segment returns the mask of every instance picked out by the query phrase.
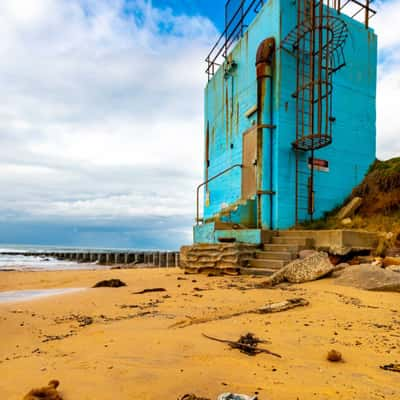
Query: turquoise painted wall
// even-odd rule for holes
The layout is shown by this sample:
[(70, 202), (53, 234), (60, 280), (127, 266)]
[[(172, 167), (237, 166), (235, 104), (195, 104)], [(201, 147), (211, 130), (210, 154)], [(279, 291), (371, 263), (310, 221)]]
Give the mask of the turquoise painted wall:
[[(257, 49), (261, 41), (268, 37), (274, 36), (277, 46), (273, 75), (273, 119), (275, 125), (273, 147), (274, 190), (273, 227), (282, 229), (295, 225), (295, 154), (291, 145), (295, 137), (295, 100), (292, 96), (296, 83), (296, 69), (295, 58), (285, 50), (279, 49), (280, 42), (296, 24), (296, 2), (291, 0), (271, 0), (266, 3), (230, 54), (238, 67), (229, 75), (225, 77), (223, 65), (208, 83), (205, 92), (205, 132), (209, 130), (209, 177), (236, 163), (242, 163), (242, 134), (258, 120), (256, 113), (247, 118), (244, 113), (256, 105), (256, 83), (255, 58)], [(345, 46), (346, 65), (334, 75), (333, 106), (333, 115), (336, 119), (333, 125), (333, 143), (326, 148), (316, 151), (314, 157), (329, 160), (329, 172), (315, 172), (315, 201), (316, 207), (314, 218), (318, 218), (342, 202), (362, 179), (375, 157), (375, 104), (377, 49), (377, 38), (371, 29), (367, 29), (360, 23), (342, 15), (348, 27), (349, 33)], [(241, 170), (237, 168), (209, 184), (204, 207), (204, 218), (209, 218), (219, 212), (222, 207), (239, 201), (241, 197)], [(263, 164), (263, 174), (266, 188), (269, 175), (269, 131), (264, 129)], [(270, 227), (268, 195), (263, 197), (262, 225), (266, 228)], [(241, 212), (232, 214), (231, 221), (240, 223)], [(308, 173), (306, 161), (311, 154), (306, 153), (301, 168)], [(305, 210), (302, 217), (307, 217)]]
[[(256, 52), (260, 42), (268, 36), (278, 37), (279, 33), (279, 1), (272, 1), (267, 3), (256, 17), (242, 38), (237, 44), (231, 53), (232, 57), (238, 64), (237, 69), (228, 77), (224, 77), (224, 68), (221, 67), (207, 85), (205, 92), (205, 130), (209, 129), (209, 158), (210, 162), (208, 174), (211, 177), (233, 164), (242, 162), (242, 134), (257, 121), (257, 115), (253, 114), (249, 119), (244, 115), (247, 111), (256, 105), (257, 99), (255, 70)], [(213, 182), (208, 186), (210, 205), (204, 208), (204, 218), (209, 218), (221, 210), (221, 206), (231, 204), (240, 199), (241, 195), (241, 170), (237, 168)]]

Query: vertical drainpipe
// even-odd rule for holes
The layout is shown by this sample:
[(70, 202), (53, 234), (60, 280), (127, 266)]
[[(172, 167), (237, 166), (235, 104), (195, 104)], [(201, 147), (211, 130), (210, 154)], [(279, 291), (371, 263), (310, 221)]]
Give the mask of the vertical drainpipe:
[[(270, 213), (269, 218), (269, 229), (273, 229), (273, 184), (273, 125), (273, 80), (272, 69), (273, 57), (275, 49), (275, 39), (272, 37), (261, 42), (258, 48), (256, 58), (257, 92), (257, 227), (262, 229), (262, 197), (269, 194)], [(268, 128), (270, 133), (269, 142), (269, 190), (265, 190), (263, 183), (264, 179), (263, 169), (263, 133), (265, 128)], [(267, 97), (269, 101), (267, 105), (266, 102)]]

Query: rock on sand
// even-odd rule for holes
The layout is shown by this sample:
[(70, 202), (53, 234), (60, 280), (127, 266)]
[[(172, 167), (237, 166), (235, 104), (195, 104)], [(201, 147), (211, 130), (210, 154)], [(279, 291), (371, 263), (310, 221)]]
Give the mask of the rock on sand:
[(389, 291), (400, 292), (400, 273), (378, 267), (370, 264), (361, 264), (348, 267), (342, 273), (335, 281), (335, 283), (345, 286), (351, 286), (367, 290), (382, 291)]
[(321, 252), (315, 252), (315, 253), (303, 259), (296, 259), (271, 276), (264, 284), (275, 285), (281, 282), (286, 281), (293, 283), (301, 283), (315, 280), (323, 277), (332, 272), (334, 268), (330, 261), (327, 253)]

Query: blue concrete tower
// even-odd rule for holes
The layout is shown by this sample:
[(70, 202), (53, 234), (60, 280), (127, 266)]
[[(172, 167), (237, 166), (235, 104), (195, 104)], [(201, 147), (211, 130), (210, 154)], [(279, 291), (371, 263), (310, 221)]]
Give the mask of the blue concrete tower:
[(359, 184), (375, 158), (376, 142), (375, 113), (377, 54), (377, 37), (367, 23), (375, 11), (369, 7), (369, 0), (347, 2), (319, 0), (229, 0), (226, 5), (226, 29), (208, 57), (208, 81), (205, 91), (205, 145), (204, 182), (198, 190), (198, 210), (197, 222), (194, 228), (194, 242), (199, 243), (214, 243), (224, 237), (234, 237), (239, 241), (261, 243), (263, 231), (290, 228), (301, 222), (319, 218), (326, 212), (341, 204), (355, 186)]

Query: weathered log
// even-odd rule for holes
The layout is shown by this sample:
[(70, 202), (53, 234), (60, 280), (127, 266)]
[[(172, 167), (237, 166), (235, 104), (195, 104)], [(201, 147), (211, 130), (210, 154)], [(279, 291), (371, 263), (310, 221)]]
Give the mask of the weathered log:
[(305, 306), (309, 305), (309, 303), (306, 299), (302, 298), (292, 298), (294, 299), (290, 299), (280, 302), (268, 304), (267, 306), (258, 309), (257, 312), (262, 314), (269, 313), (273, 313), (285, 311), (296, 307)]

